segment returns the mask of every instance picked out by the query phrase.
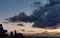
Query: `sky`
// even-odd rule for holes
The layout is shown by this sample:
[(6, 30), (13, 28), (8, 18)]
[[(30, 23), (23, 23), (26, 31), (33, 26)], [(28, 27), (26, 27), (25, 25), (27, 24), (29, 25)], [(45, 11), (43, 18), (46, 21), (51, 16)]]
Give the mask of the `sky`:
[[(8, 18), (20, 13), (20, 12), (24, 12), (28, 15), (32, 14), (32, 9), (30, 5), (36, 1), (34, 0), (0, 0), (0, 17), (7, 18)], [(36, 0), (42, 2), (44, 4), (48, 1), (46, 0)]]

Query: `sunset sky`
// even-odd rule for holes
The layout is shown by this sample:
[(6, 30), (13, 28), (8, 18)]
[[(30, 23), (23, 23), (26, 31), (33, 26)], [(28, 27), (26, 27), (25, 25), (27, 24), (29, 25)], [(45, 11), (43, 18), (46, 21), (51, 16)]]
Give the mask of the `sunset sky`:
[[(0, 0), (0, 17), (6, 18), (14, 16), (16, 14), (18, 14), (23, 11), (27, 13), (28, 15), (32, 13), (32, 7), (31, 9), (30, 5), (35, 2), (35, 0)], [(44, 4), (48, 1), (46, 0), (37, 0), (37, 1), (41, 1), (42, 3), (43, 4)]]
[[(49, 10), (45, 11), (45, 13), (43, 15), (40, 15), (41, 12), (40, 12), (40, 10), (38, 12), (36, 12), (36, 14), (33, 15), (32, 13), (33, 13), (33, 10), (31, 6), (35, 1), (38, 1), (39, 2), (40, 1), (42, 3), (43, 6), (45, 4), (47, 3), (48, 4), (49, 1), (48, 0), (0, 0), (0, 24), (2, 24), (4, 29), (8, 30), (8, 32), (10, 32), (16, 30), (19, 33), (19, 32), (24, 34), (32, 34), (33, 36), (34, 34), (38, 34), (39, 35), (39, 34), (43, 34), (44, 35), (45, 34), (45, 35), (52, 35), (52, 36), (55, 36), (56, 35), (56, 36), (59, 35), (60, 36), (59, 33), (60, 33), (60, 24), (58, 24), (56, 23), (57, 21), (60, 21), (60, 9), (57, 9), (60, 8), (59, 4), (56, 5), (55, 7), (52, 6), (51, 7), (48, 5), (50, 7), (48, 8)], [(28, 15), (32, 14), (32, 16), (34, 16), (38, 18), (37, 20), (35, 19), (35, 21), (33, 20), (34, 18), (32, 19), (29, 16), (24, 16), (23, 13), (20, 18), (18, 18), (18, 21), (16, 21), (14, 22), (14, 20), (15, 18), (12, 20), (12, 22), (9, 22), (10, 20), (5, 20), (4, 18), (10, 18), (10, 17), (14, 17), (14, 15), (17, 15), (17, 17), (16, 18), (19, 17), (19, 14), (20, 12), (25, 12)], [(52, 16), (54, 19), (51, 19), (51, 18), (46, 18), (48, 16), (49, 17), (49, 15)], [(24, 21), (24, 19), (27, 19), (29, 17), (29, 19), (27, 20), (28, 22), (23, 22)], [(21, 22), (19, 21), (21, 19), (22, 16), (23, 15), (23, 20), (21, 20)], [(41, 26), (45, 27), (45, 28), (37, 28)], [(57, 24), (57, 26), (56, 27), (52, 27), (52, 26), (55, 26)], [(31, 19), (33, 22), (29, 22)], [(22, 24), (23, 26), (20, 26), (19, 24)], [(59, 6), (58, 8), (55, 8), (56, 7)], [(55, 16), (59, 17), (59, 18), (57, 18)], [(34, 24), (38, 24), (36, 26)], [(47, 9), (44, 7), (45, 9), (44, 10)], [(52, 8), (55, 8), (55, 9), (52, 9)], [(38, 13), (40, 16), (38, 16)], [(27, 18), (24, 18), (24, 17), (27, 17)], [(50, 10), (49, 8), (51, 8)], [(40, 21), (42, 19), (42, 21)], [(55, 22), (53, 23), (53, 21)], [(54, 28), (53, 30), (52, 28)], [(56, 14), (55, 11), (56, 11)], [(24, 30), (24, 31), (21, 31)], [(36, 23), (35, 22), (36, 21)], [(50, 21), (52, 21), (50, 22)], [(56, 34), (54, 35), (54, 34)], [(57, 11), (56, 10), (57, 10)], [(35, 13), (35, 12), (34, 12)], [(18, 15), (17, 14), (18, 14)], [(37, 14), (37, 15), (36, 14)], [(35, 16), (36, 15), (36, 16)], [(38, 17), (37, 17), (38, 16)], [(41, 16), (42, 16), (42, 17)], [(41, 17), (41, 18), (40, 17)], [(58, 19), (59, 19), (59, 20)], [(34, 25), (34, 26), (33, 26)], [(34, 26), (35, 26), (35, 27)], [(47, 26), (47, 27), (46, 27)], [(50, 26), (51, 26), (51, 27)], [(50, 27), (50, 28), (49, 28)]]

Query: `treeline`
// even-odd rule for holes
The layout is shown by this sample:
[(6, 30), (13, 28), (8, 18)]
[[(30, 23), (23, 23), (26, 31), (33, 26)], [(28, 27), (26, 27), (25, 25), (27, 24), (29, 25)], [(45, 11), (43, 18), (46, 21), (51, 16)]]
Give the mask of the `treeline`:
[[(21, 33), (17, 33), (16, 30), (14, 32), (10, 32), (10, 34), (7, 34), (7, 30), (3, 29), (2, 24), (0, 24), (0, 38), (25, 38), (25, 36)], [(14, 33), (14, 34), (13, 35), (13, 33)]]

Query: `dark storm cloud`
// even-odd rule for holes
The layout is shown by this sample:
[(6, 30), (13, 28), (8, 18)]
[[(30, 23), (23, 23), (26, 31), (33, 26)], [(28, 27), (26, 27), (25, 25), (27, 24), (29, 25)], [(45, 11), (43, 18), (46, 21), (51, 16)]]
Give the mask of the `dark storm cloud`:
[(41, 9), (39, 6), (39, 10), (34, 10), (33, 14), (29, 16), (25, 15), (25, 13), (21, 13), (18, 15), (9, 19), (16, 21), (17, 21), (17, 19), (21, 21), (24, 21), (27, 22), (25, 21), (34, 22), (33, 28), (34, 27), (43, 27), (41, 28), (48, 27), (53, 27), (57, 25), (60, 21), (60, 1), (58, 0), (49, 0), (49, 4), (45, 4), (47, 5), (41, 7)]
[[(45, 10), (46, 12), (43, 13), (41, 16), (40, 15), (38, 16), (40, 18), (40, 20), (36, 22), (35, 22), (35, 24), (33, 25), (33, 27), (53, 27), (56, 26), (60, 22), (60, 5), (59, 4), (60, 4), (60, 2), (58, 0), (50, 0), (48, 5), (46, 5)], [(36, 14), (42, 13), (40, 12), (38, 13), (38, 12)], [(47, 9), (47, 10), (46, 10)], [(35, 16), (36, 17), (36, 16)], [(40, 16), (40, 17), (39, 16)]]

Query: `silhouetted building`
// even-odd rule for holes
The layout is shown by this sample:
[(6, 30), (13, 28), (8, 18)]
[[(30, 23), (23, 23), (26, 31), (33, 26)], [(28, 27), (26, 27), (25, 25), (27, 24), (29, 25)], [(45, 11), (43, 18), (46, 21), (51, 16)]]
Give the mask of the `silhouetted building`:
[(21, 33), (17, 33), (16, 30), (14, 32), (10, 32), (10, 36), (7, 38), (25, 38), (23, 34)]
[(17, 35), (16, 29), (14, 35)]
[(11, 31), (10, 36), (13, 36), (13, 32), (12, 33)]

